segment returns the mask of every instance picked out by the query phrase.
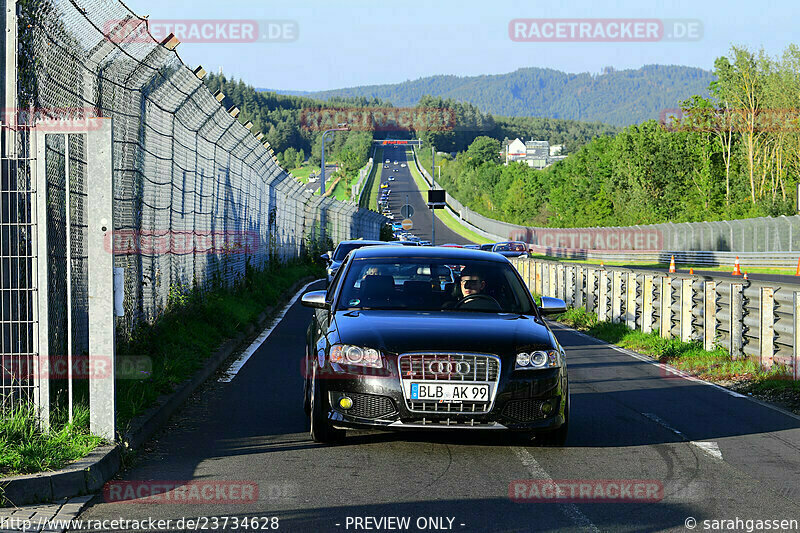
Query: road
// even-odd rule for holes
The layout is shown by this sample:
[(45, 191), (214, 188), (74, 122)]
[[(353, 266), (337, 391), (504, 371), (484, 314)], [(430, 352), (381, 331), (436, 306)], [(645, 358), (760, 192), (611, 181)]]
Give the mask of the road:
[[(800, 519), (800, 418), (701, 382), (687, 380), (568, 329), (556, 328), (556, 335), (567, 351), (572, 395), (571, 431), (565, 448), (539, 448), (493, 433), (408, 433), (350, 432), (342, 445), (315, 445), (308, 436), (308, 421), (302, 409), (301, 355), (311, 311), (296, 303), (230, 383), (209, 380), (122, 475), (123, 480), (251, 481), (258, 484), (258, 501), (248, 504), (183, 504), (104, 503), (99, 496), (82, 514), (80, 519), (177, 519), (196, 516), (279, 517), (281, 531), (352, 531), (355, 517), (408, 516), (414, 532), (416, 519), (447, 516), (456, 531), (683, 531), (686, 519)], [(509, 500), (509, 485), (516, 480), (652, 480), (663, 485), (663, 498), (656, 502), (620, 503), (520, 503)]]
[[(394, 216), (394, 222), (401, 222), (400, 209), (408, 197), (409, 204), (414, 208), (414, 214), (412, 221), (414, 225), (411, 233), (423, 240), (432, 240), (432, 212), (427, 206), (427, 196), (423, 197), (410, 172), (409, 166), (415, 163), (407, 157), (405, 145), (384, 146), (383, 157), (384, 161), (380, 162), (380, 175), (381, 183), (387, 182), (391, 184), (390, 207)], [(442, 221), (437, 218), (435, 229), (435, 244), (473, 244), (472, 242), (462, 237), (447, 227)], [(390, 159), (389, 168), (384, 168), (386, 159)], [(392, 176), (396, 179), (391, 182), (386, 181)], [(407, 167), (400, 167), (400, 163), (405, 163)], [(394, 161), (398, 161), (398, 165), (394, 165)], [(399, 169), (395, 173), (394, 169)]]
[[(338, 167), (335, 165), (326, 165), (326, 178), (327, 176), (326, 191), (332, 183), (333, 178), (331, 177)], [(310, 191), (314, 193), (320, 190), (320, 182), (318, 178), (316, 182), (309, 182), (305, 183), (305, 189)]]

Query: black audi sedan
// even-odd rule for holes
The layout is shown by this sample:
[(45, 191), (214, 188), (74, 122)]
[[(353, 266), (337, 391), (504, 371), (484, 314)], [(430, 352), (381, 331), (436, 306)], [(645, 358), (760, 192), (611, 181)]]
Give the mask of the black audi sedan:
[(542, 315), (566, 310), (563, 300), (545, 297), (538, 307), (515, 268), (501, 255), (457, 248), (384, 246), (359, 248), (349, 254), (326, 291), (305, 292), (301, 303), (316, 310), (307, 333), (307, 346), (303, 364), (305, 380), (305, 410), (310, 417), (312, 438), (319, 443), (340, 439), (348, 428), (386, 429), (509, 430), (535, 437), (535, 443), (562, 445), (566, 439), (570, 406), (566, 355)]

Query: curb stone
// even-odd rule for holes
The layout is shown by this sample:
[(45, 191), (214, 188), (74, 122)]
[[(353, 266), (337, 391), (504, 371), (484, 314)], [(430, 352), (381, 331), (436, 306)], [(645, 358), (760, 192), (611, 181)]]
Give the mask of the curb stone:
[[(121, 444), (99, 446), (85, 457), (57, 471), (16, 476), (0, 479), (0, 508), (55, 501), (96, 492), (120, 470), (123, 449), (134, 449), (140, 447), (157, 431), (166, 424), (168, 420), (183, 404), (189, 396), (217, 371), (224, 362), (247, 342), (254, 333), (265, 328), (269, 320), (277, 310), (276, 306), (268, 308), (256, 318), (256, 322), (248, 325), (245, 330), (226, 342), (206, 360), (202, 368), (181, 384), (170, 394), (161, 396), (155, 405), (133, 420), (130, 429), (121, 436)], [(315, 276), (308, 276), (298, 281), (281, 295), (280, 301), (286, 300), (306, 284), (315, 280)]]

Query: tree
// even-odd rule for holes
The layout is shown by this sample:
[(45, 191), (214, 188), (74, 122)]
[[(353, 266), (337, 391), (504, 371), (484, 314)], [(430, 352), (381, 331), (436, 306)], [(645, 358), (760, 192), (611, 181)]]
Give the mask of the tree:
[(468, 159), (471, 160), (471, 165), (475, 167), (487, 162), (496, 163), (500, 161), (501, 142), (497, 140), (486, 136), (478, 136), (470, 145), (466, 153)]
[(298, 168), (302, 166), (305, 161), (305, 153), (303, 149), (302, 148), (297, 152), (296, 159), (296, 167)]

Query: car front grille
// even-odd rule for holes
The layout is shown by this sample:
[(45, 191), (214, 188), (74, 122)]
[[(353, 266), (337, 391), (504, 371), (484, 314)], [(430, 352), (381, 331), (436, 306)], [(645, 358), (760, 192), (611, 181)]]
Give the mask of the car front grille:
[[(482, 355), (440, 353), (442, 354), (408, 354), (400, 356), (399, 362), (401, 377), (406, 380), (420, 380), (476, 382), (496, 382), (499, 376), (500, 363), (498, 358)], [(464, 363), (469, 365), (470, 372), (462, 374), (442, 372), (436, 372), (437, 368), (431, 369), (431, 364), (435, 365), (440, 362), (453, 364)]]
[[(391, 398), (384, 396), (368, 394), (347, 392), (331, 392), (331, 403), (335, 409), (345, 414), (352, 416), (371, 419), (383, 417), (397, 413), (395, 405)], [(338, 406), (339, 399), (344, 396), (349, 397), (353, 402), (353, 406), (348, 410), (343, 409)]]
[(503, 416), (519, 422), (531, 422), (547, 418), (542, 410), (543, 400), (529, 399), (523, 399), (521, 400), (512, 400), (507, 402), (502, 412)]
[[(462, 418), (467, 414), (483, 415), (491, 411), (494, 401), (500, 374), (500, 359), (495, 356), (479, 354), (439, 353), (415, 353), (399, 355), (398, 362), (406, 408), (413, 413), (427, 413), (446, 420), (449, 414), (458, 415)], [(428, 400), (411, 400), (406, 393), (406, 384), (413, 381), (434, 381), (483, 384), (487, 383), (492, 385), (490, 401), (439, 402)]]

